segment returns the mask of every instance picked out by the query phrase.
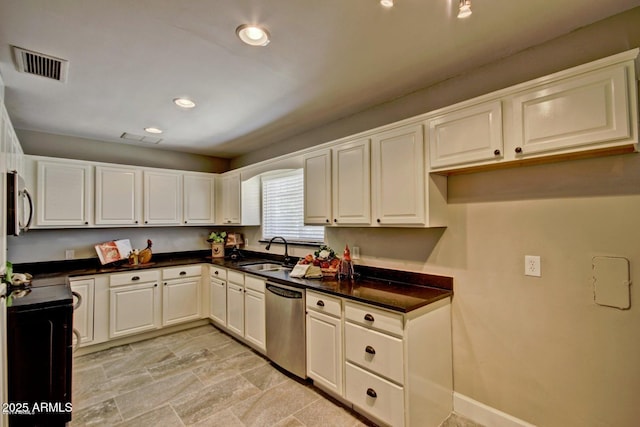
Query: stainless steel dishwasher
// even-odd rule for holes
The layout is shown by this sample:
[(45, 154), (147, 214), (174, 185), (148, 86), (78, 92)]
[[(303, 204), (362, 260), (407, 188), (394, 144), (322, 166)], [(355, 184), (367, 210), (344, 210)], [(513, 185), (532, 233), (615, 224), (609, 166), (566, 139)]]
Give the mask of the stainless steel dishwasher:
[(267, 282), (266, 287), (266, 342), (267, 356), (277, 365), (301, 378), (306, 378), (306, 354), (305, 293), (303, 289)]

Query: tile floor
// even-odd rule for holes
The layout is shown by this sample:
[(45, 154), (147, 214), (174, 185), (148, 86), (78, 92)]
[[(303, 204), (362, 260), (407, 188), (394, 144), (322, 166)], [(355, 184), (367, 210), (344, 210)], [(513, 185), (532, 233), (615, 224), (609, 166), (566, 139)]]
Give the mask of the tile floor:
[[(212, 326), (207, 325), (74, 358), (73, 385), (73, 419), (69, 426), (225, 426), (279, 426), (286, 427), (309, 426), (374, 426), (371, 422), (327, 398), (313, 386), (289, 376), (274, 367), (264, 358)], [(453, 414), (442, 426), (448, 427), (479, 427)]]

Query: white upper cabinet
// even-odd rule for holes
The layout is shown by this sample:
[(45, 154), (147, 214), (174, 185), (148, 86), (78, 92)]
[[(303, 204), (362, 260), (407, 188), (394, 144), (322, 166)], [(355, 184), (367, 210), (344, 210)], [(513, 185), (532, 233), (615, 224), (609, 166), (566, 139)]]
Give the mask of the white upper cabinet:
[(92, 189), (93, 177), (93, 167), (89, 164), (61, 160), (59, 161), (37, 161), (37, 169), (36, 224), (38, 226), (88, 226), (92, 217), (92, 209), (93, 193)]
[(422, 125), (410, 125), (375, 134), (372, 138), (372, 154), (371, 167), (372, 195), (374, 211), (374, 222), (381, 225), (392, 224), (423, 225), (425, 221), (425, 176), (424, 137)]
[(305, 155), (303, 159), (304, 171), (304, 220), (305, 224), (310, 224), (327, 225), (331, 223), (332, 214), (331, 197), (332, 199), (331, 180), (331, 149), (323, 149)]
[(215, 176), (211, 174), (184, 174), (183, 179), (184, 193), (183, 204), (184, 224), (215, 224), (215, 219), (214, 198)]
[(636, 64), (639, 50), (636, 49), (549, 75), (426, 114), (429, 131), (429, 164), (432, 172), (452, 172), (459, 169), (524, 163), (527, 159), (548, 160), (638, 151), (638, 110)]
[(131, 167), (118, 167), (96, 166), (95, 171), (95, 225), (126, 225), (139, 224), (141, 219), (141, 212), (142, 174), (139, 169)]
[(562, 80), (541, 86), (513, 98), (513, 155), (520, 157), (582, 148), (602, 143), (627, 140), (632, 136), (627, 71), (624, 66), (615, 66)]
[(241, 180), (240, 173), (229, 173), (221, 177), (222, 187), (222, 208), (223, 224), (241, 224)]
[(178, 172), (164, 171), (144, 170), (144, 224), (167, 225), (176, 225), (182, 223), (182, 174)]
[(370, 157), (370, 140), (366, 138), (341, 144), (332, 148), (332, 181), (333, 221), (334, 225), (367, 225), (371, 224)]
[(429, 161), (432, 169), (473, 162), (484, 161), (494, 159), (502, 159), (503, 155), (502, 110), (501, 101), (497, 100), (476, 105), (439, 115), (427, 120), (429, 144)]

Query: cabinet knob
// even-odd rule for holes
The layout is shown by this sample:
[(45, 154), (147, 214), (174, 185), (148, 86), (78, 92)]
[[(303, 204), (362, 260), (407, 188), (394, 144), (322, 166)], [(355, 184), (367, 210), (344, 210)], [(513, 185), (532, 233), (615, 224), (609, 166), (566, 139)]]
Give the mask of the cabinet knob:
[(136, 219), (135, 224), (138, 224), (140, 222), (137, 220)]
[(328, 219), (324, 220), (327, 222), (325, 223), (330, 223), (330, 220)]
[(140, 280), (140, 277), (138, 276), (134, 276), (130, 279), (133, 281), (137, 281)]
[(87, 225), (89, 224), (88, 221), (85, 221), (84, 224)]
[(322, 300), (318, 300), (316, 304), (318, 305), (316, 306), (324, 307), (325, 305), (325, 304)]
[(186, 224), (189, 222), (185, 221), (183, 222)]
[(217, 271), (214, 272), (215, 275), (219, 275), (219, 272)]
[(187, 274), (186, 271), (182, 271), (178, 274), (181, 276), (183, 276)]
[(337, 219), (332, 220), (335, 222), (333, 223), (337, 223), (338, 222)]
[(154, 287), (158, 287), (158, 286), (157, 282), (155, 285), (154, 283)]
[(376, 354), (375, 349), (371, 346), (367, 345), (365, 349), (365, 352), (369, 354), (374, 355)]
[(149, 222), (145, 220), (144, 223), (147, 224)]
[(494, 149), (494, 154), (495, 156), (499, 156), (501, 153), (502, 152), (498, 149), (496, 149), (495, 151)]
[(377, 398), (377, 394), (374, 389), (370, 388), (368, 388), (366, 392), (366, 393), (369, 397), (376, 398)]
[(378, 223), (382, 222), (381, 221), (378, 217), (377, 222)]
[(522, 148), (520, 147), (516, 147), (515, 150), (515, 152), (519, 154), (522, 153)]
[(163, 286), (167, 286), (167, 282), (162, 283), (165, 285)]
[(364, 320), (367, 321), (372, 322), (374, 321), (374, 317), (371, 314), (367, 313), (366, 315), (365, 313)]

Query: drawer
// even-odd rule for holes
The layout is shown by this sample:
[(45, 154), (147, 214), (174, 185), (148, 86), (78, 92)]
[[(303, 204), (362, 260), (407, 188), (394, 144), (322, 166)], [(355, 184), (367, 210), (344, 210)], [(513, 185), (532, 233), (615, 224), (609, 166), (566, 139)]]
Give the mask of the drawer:
[(227, 280), (227, 271), (226, 269), (211, 265), (210, 268), (210, 276), (213, 277), (223, 280)]
[(341, 301), (339, 298), (316, 292), (307, 290), (306, 293), (306, 304), (308, 308), (316, 311), (321, 312), (340, 318), (342, 314), (341, 311)]
[(229, 270), (227, 273), (227, 281), (232, 282), (240, 285), (244, 285), (244, 273), (240, 273), (235, 271)]
[(263, 279), (248, 275), (245, 275), (244, 279), (245, 281), (245, 288), (253, 290), (257, 292), (262, 293), (264, 294), (265, 290), (265, 280)]
[(400, 384), (404, 384), (403, 343), (401, 339), (370, 329), (347, 322), (345, 324), (345, 351), (346, 359), (360, 366)]
[(395, 313), (360, 304), (345, 302), (345, 319), (357, 323), (385, 332), (399, 336), (403, 336), (403, 319), (401, 314)]
[(174, 267), (170, 268), (166, 268), (162, 270), (162, 275), (165, 280), (182, 278), (187, 277), (202, 276), (202, 265), (186, 265), (184, 266)]
[(367, 413), (392, 426), (404, 426), (404, 393), (403, 388), (370, 373), (348, 362), (345, 366), (346, 399)]
[(126, 285), (156, 281), (160, 281), (160, 270), (154, 269), (155, 270), (135, 271), (123, 273), (111, 274), (110, 277), (110, 286), (117, 286)]

